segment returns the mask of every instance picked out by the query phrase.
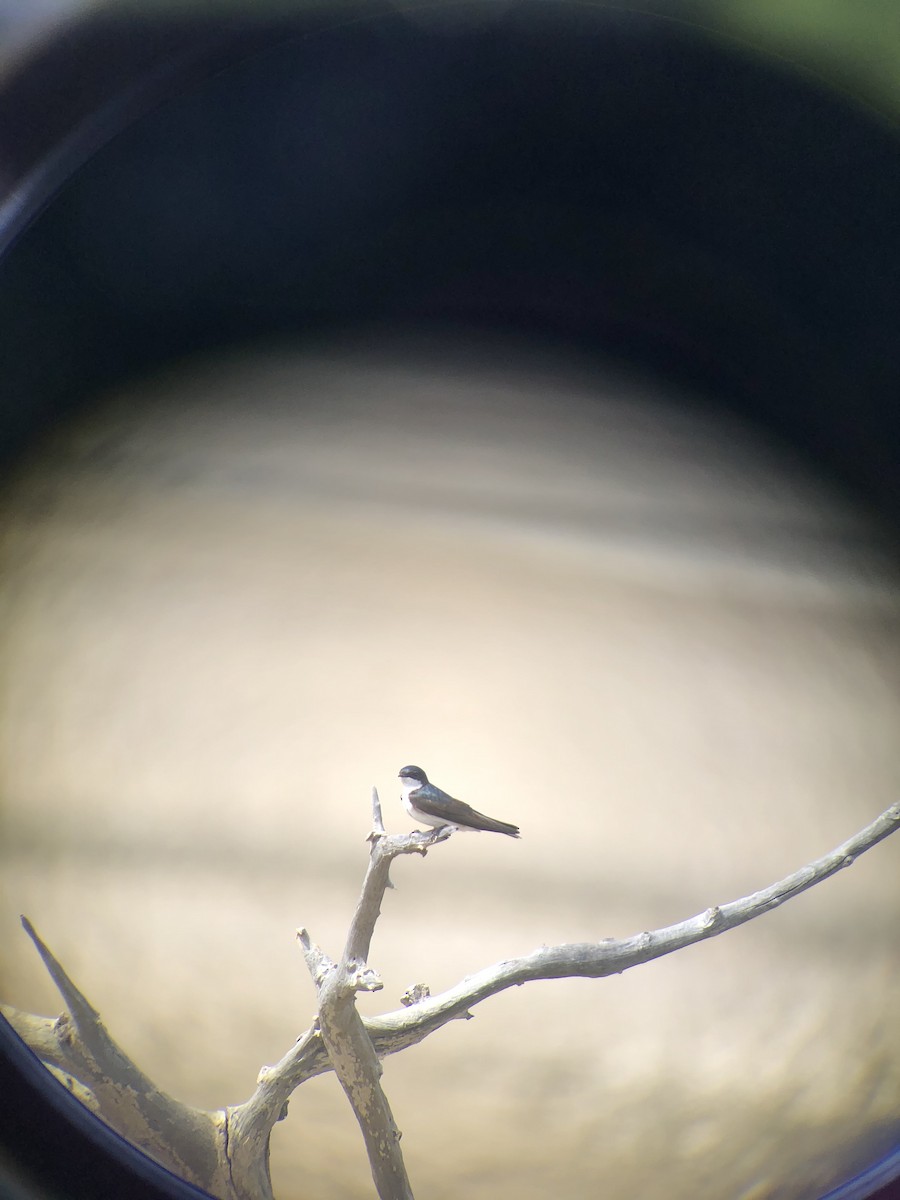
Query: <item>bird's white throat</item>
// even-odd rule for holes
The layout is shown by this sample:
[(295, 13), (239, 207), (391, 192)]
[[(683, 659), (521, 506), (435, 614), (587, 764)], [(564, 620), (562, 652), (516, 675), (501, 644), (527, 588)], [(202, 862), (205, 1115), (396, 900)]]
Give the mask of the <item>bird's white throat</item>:
[(414, 820), (420, 821), (421, 817), (415, 808), (410, 798), (410, 793), (421, 786), (416, 780), (404, 777), (400, 777), (401, 789), (401, 800), (405, 809)]
[(401, 788), (404, 799), (408, 797), (410, 792), (416, 790), (422, 785), (417, 781), (413, 779), (404, 777), (400, 777)]

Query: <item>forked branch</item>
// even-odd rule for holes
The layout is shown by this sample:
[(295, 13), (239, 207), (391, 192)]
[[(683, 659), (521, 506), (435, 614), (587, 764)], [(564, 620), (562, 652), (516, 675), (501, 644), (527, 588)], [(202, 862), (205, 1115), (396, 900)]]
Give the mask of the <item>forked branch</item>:
[(231, 1196), (224, 1164), (225, 1119), (223, 1112), (208, 1112), (180, 1103), (157, 1087), (126, 1055), (108, 1033), (99, 1015), (34, 929), (26, 917), (21, 921), (69, 1010), (54, 1021), (4, 1007), (3, 1016), (43, 1061), (63, 1075), (72, 1090), (87, 1101), (93, 1110), (122, 1135), (178, 1175), (219, 1196)]
[(371, 941), (385, 891), (390, 886), (389, 871), (392, 860), (399, 855), (413, 853), (425, 854), (429, 846), (450, 836), (450, 829), (438, 829), (426, 834), (416, 832), (397, 837), (385, 834), (377, 790), (373, 789), (373, 828), (368, 840), (371, 844), (370, 860), (341, 961), (334, 964), (310, 939), (304, 928), (297, 932), (317, 992), (319, 1004), (317, 1024), (330, 1063), (352, 1107), (362, 1133), (378, 1195), (383, 1200), (412, 1200), (412, 1192), (399, 1144), (401, 1136), (381, 1084), (382, 1065), (355, 1004), (356, 992), (380, 990), (383, 982), (367, 962)]
[(268, 1161), (270, 1130), (285, 1114), (291, 1092), (309, 1077), (334, 1069), (350, 1099), (364, 1134), (380, 1196), (408, 1200), (410, 1193), (393, 1118), (381, 1088), (379, 1059), (418, 1043), (451, 1020), (468, 1017), (473, 1006), (509, 987), (534, 980), (568, 977), (601, 978), (679, 950), (759, 917), (845, 868), (900, 827), (900, 804), (894, 804), (864, 829), (827, 854), (772, 885), (668, 927), (626, 938), (543, 947), (525, 956), (491, 965), (437, 996), (423, 996), (411, 1005), (364, 1021), (354, 1006), (356, 990), (377, 990), (382, 983), (366, 961), (393, 859), (402, 854), (421, 853), (450, 835), (447, 829), (391, 837), (385, 833), (376, 791), (374, 795), (370, 860), (341, 961), (335, 964), (301, 931), (301, 944), (317, 988), (320, 1016), (277, 1065), (261, 1069), (255, 1093), (243, 1104), (214, 1114), (190, 1108), (161, 1092), (110, 1038), (98, 1015), (26, 919), (22, 921), (66, 1003), (68, 1013), (54, 1021), (2, 1007), (3, 1015), (45, 1063), (84, 1086), (95, 1108), (112, 1126), (177, 1172), (227, 1200), (271, 1200)]

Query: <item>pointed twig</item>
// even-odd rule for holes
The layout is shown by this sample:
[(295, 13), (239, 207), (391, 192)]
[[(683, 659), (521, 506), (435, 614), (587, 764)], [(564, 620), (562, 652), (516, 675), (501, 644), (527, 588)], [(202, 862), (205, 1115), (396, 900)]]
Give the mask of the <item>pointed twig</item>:
[(65, 1003), (84, 1048), (90, 1052), (94, 1058), (101, 1062), (112, 1062), (118, 1050), (101, 1022), (99, 1014), (76, 986), (38, 934), (29, 919), (23, 915), (20, 919), (23, 927), (35, 946), (39, 955)]
[(42, 1058), (80, 1083), (95, 1101), (97, 1112), (116, 1130), (175, 1173), (222, 1197), (232, 1196), (223, 1150), (225, 1114), (208, 1112), (185, 1105), (163, 1092), (138, 1068), (110, 1036), (96, 1010), (66, 972), (25, 916), (21, 921), (64, 1000), (69, 1012), (52, 1022), (12, 1012), (14, 1026), (26, 1036), (29, 1032), (36, 1035), (38, 1052), (43, 1049)]
[(408, 854), (426, 855), (430, 847), (446, 840), (453, 833), (450, 826), (433, 829), (427, 832), (415, 831), (405, 835), (387, 835), (384, 830), (377, 790), (373, 788), (373, 831), (370, 835), (370, 859), (357, 907), (351, 922), (343, 958), (344, 962), (355, 961), (363, 963), (367, 960), (374, 929), (381, 911), (381, 904), (386, 890), (392, 887), (389, 876), (390, 866), (394, 858)]
[(373, 786), (372, 793), (373, 824), (372, 831), (369, 836), (369, 840), (373, 840), (385, 835), (385, 830), (383, 820), (379, 794), (376, 787)]

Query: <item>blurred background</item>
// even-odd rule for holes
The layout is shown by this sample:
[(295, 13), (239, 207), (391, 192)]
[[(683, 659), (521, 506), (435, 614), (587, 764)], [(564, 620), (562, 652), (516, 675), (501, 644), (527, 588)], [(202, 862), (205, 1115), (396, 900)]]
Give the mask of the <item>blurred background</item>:
[[(28, 165), (22, 122), (2, 123), (6, 157), (30, 182), (6, 194), (7, 229), (20, 231), (0, 267), (0, 321), (7, 462), (0, 513), (0, 985), (4, 1002), (51, 1015), (61, 1004), (17, 921), (26, 912), (127, 1051), (165, 1090), (204, 1108), (239, 1103), (310, 1022), (315, 998), (293, 937), (301, 923), (330, 954), (339, 953), (365, 868), (371, 786), (379, 787), (389, 829), (406, 830), (395, 774), (408, 761), (475, 807), (522, 826), (522, 840), (463, 835), (396, 869), (371, 952), (386, 989), (359, 1002), (369, 1014), (395, 1008), (412, 982), (439, 991), (492, 962), (553, 943), (632, 935), (768, 885), (842, 841), (897, 799), (900, 701), (894, 321), (898, 288), (895, 26), (809, 5), (789, 19), (739, 5), (661, 13), (537, 4), (282, 8), (252, 25), (190, 25), (185, 10), (97, 12), (106, 70), (134, 70), (130, 101), (89, 119), (53, 169)], [(384, 1066), (411, 1179), (422, 1195), (640, 1196), (816, 1198), (898, 1146), (900, 1063), (897, 850), (890, 840), (838, 877), (752, 925), (611, 980), (544, 982), (503, 994)], [(372, 1184), (356, 1125), (333, 1077), (304, 1084), (272, 1141), (277, 1196), (369, 1196)], [(34, 119), (91, 87), (72, 29), (48, 6), (40, 70), (60, 86), (28, 93), (11, 49), (7, 90)], [(98, 152), (54, 195), (86, 146)], [(135, 29), (153, 34), (134, 65)]]

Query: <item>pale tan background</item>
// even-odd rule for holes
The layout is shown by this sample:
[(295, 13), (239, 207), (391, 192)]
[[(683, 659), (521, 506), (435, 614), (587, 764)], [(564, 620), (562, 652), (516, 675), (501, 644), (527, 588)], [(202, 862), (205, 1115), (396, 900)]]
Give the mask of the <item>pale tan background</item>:
[[(4, 1000), (47, 1014), (60, 1004), (17, 922), (27, 912), (137, 1062), (178, 1097), (210, 1108), (247, 1098), (261, 1064), (277, 1060), (312, 1018), (314, 996), (293, 938), (298, 923), (336, 954), (364, 871), (371, 785), (381, 788), (389, 828), (406, 829), (394, 776), (410, 760), (473, 805), (522, 826), (522, 841), (470, 834), (396, 867), (371, 956), (387, 987), (360, 1003), (368, 1013), (394, 1008), (407, 985), (424, 980), (435, 992), (493, 961), (549, 943), (634, 934), (764, 886), (841, 841), (898, 798), (899, 628), (896, 580), (874, 552), (863, 519), (743, 427), (672, 403), (610, 370), (521, 346), (365, 338), (306, 351), (284, 345), (183, 368), (105, 399), (94, 413), (58, 431), (5, 491), (0, 550), (1, 823), (0, 986)], [(658, 1197), (776, 1197), (811, 1197), (899, 1137), (900, 845), (889, 840), (842, 875), (754, 925), (610, 980), (549, 982), (512, 990), (385, 1065), (413, 1185), (422, 1197)], [(280, 1198), (371, 1195), (358, 1131), (334, 1079), (305, 1084), (273, 1139), (273, 1173)]]

